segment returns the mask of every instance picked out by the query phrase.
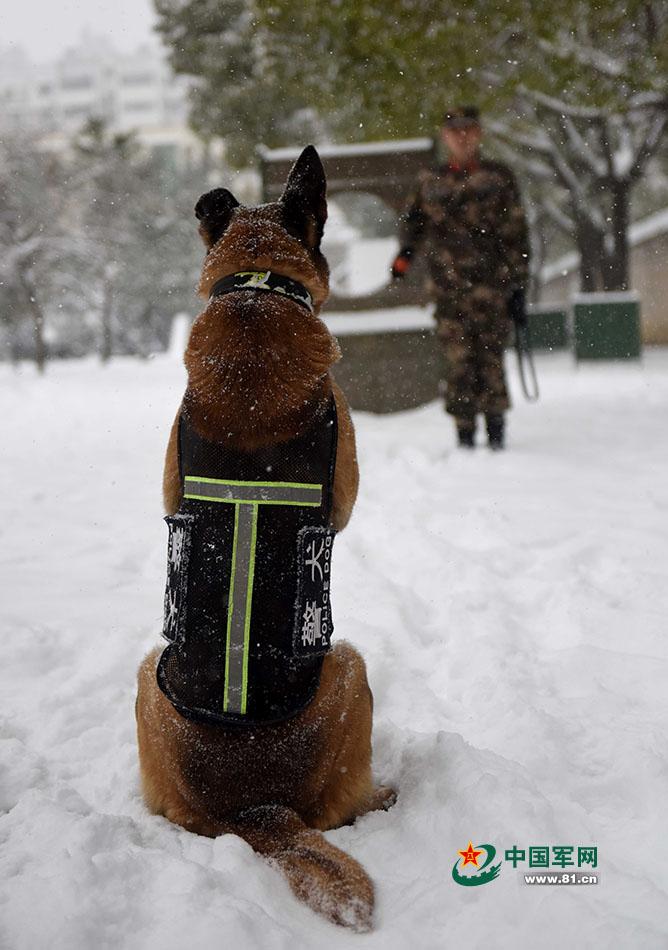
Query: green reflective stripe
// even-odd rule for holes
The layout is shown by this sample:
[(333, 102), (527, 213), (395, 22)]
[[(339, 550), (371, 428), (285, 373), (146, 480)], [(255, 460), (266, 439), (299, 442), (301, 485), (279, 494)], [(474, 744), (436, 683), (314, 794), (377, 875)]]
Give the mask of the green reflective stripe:
[(239, 507), (235, 507), (235, 516), (233, 542), (232, 549), (232, 562), (230, 582), (228, 598), (228, 611), (226, 641), (225, 679), (224, 690), (224, 710), (228, 710), (229, 692), (229, 677), (231, 634), (232, 621), (234, 609), (234, 590), (236, 571), (236, 558), (237, 548), (238, 526)]
[(240, 504), (244, 503), (310, 506), (315, 507), (320, 506), (322, 499), (322, 486), (284, 483), (234, 483), (211, 480), (207, 481), (188, 475), (185, 480), (185, 488), (184, 497), (189, 499)]
[(322, 488), (322, 485), (318, 483), (305, 483), (266, 481), (245, 481), (226, 479), (219, 479), (201, 476), (185, 476), (185, 481), (196, 481), (210, 484), (229, 485), (235, 485), (255, 487), (270, 487), (308, 488)]
[(252, 600), (255, 564), (255, 557), (257, 537), (258, 505), (253, 505), (250, 510), (252, 518), (250, 548), (250, 558), (246, 596), (242, 678), (241, 701), (241, 713), (245, 715), (247, 703), (248, 669)]
[(246, 710), (246, 702), (251, 603), (254, 571), (257, 519), (258, 509), (256, 505), (242, 505), (235, 508), (235, 534), (233, 544), (233, 572), (230, 582), (230, 600), (228, 604), (228, 616), (224, 710), (244, 714)]
[(306, 501), (292, 500), (282, 500), (267, 499), (261, 500), (233, 498), (223, 498), (203, 495), (191, 494), (184, 494), (184, 498), (192, 500), (197, 500), (221, 503), (226, 503), (238, 505), (273, 505), (286, 506), (309, 507), (320, 507), (321, 500)]

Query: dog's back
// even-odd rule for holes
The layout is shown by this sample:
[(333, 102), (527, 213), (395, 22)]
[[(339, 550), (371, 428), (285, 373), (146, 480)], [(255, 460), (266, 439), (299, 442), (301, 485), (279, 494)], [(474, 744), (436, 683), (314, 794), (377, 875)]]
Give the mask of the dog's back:
[[(307, 504), (319, 485), (322, 523), (306, 530), (342, 529), (348, 521), (358, 488), (353, 428), (344, 399), (327, 372), (339, 351), (317, 312), (327, 296), (327, 265), (319, 250), (326, 213), (324, 174), (316, 151), (309, 147), (294, 167), (280, 202), (249, 209), (242, 207), (222, 188), (200, 198), (196, 211), (208, 251), (199, 288), (203, 296), (215, 292), (194, 325), (185, 357), (189, 384), (169, 441), (164, 478), (165, 505), (169, 515), (186, 513), (184, 495), (216, 507), (217, 500), (236, 505), (234, 545), (240, 540), (240, 509), (256, 507), (246, 544), (256, 544), (257, 508), (284, 493), (284, 504)], [(143, 791), (150, 809), (195, 832), (210, 835), (234, 831), (283, 868), (296, 894), (332, 920), (366, 930), (370, 926), (374, 887), (359, 864), (326, 842), (317, 829), (333, 828), (391, 800), (389, 790), (374, 790), (371, 778), (371, 696), (362, 659), (349, 644), (338, 644), (315, 664), (319, 677), (312, 700), (300, 711), (278, 721), (242, 724), (248, 709), (230, 687), (235, 648), (239, 650), (239, 689), (251, 690), (250, 607), (255, 592), (247, 571), (236, 642), (234, 638), (234, 582), (230, 580), (226, 642), (219, 650), (218, 669), (211, 653), (202, 660), (200, 672), (223, 684), (220, 721), (189, 715), (156, 680), (159, 650), (148, 656), (140, 668), (137, 717)], [(289, 464), (290, 451), (328, 418), (336, 420), (331, 483), (273, 477), (242, 479), (212, 477), (194, 484), (184, 472), (179, 440), (184, 416), (196, 439), (223, 447), (223, 458), (264, 459), (284, 450)], [(290, 650), (282, 614), (274, 632), (267, 625), (271, 611), (258, 599), (258, 610), (265, 610), (256, 636), (275, 642), (274, 655)], [(279, 276), (270, 289), (259, 287), (268, 272)], [(286, 537), (303, 530), (299, 519), (292, 518)], [(255, 285), (243, 285), (248, 273), (258, 275)], [(287, 577), (280, 575), (274, 582), (284, 586)], [(300, 667), (291, 657), (287, 669)], [(231, 710), (235, 724), (223, 715)]]

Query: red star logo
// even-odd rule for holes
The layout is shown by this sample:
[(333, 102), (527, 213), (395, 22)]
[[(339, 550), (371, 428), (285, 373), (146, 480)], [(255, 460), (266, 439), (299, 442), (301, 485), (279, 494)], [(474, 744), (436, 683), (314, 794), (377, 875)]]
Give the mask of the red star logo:
[(478, 866), (478, 857), (482, 852), (482, 850), (475, 850), (470, 840), (466, 851), (458, 851), (458, 853), (464, 859), (462, 867), (464, 867), (470, 863), (477, 868)]

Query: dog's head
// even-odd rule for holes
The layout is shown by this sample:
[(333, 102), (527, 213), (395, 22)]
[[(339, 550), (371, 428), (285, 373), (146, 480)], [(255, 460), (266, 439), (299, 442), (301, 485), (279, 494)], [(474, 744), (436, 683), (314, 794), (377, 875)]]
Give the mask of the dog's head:
[(207, 252), (198, 289), (199, 295), (207, 297), (216, 282), (234, 273), (249, 270), (268, 270), (302, 283), (311, 294), (316, 312), (328, 296), (328, 265), (319, 248), (327, 216), (326, 185), (324, 170), (316, 149), (307, 145), (290, 172), (284, 192), (278, 201), (254, 207), (243, 207), (229, 190), (220, 187), (203, 195), (196, 204), (195, 213), (200, 223), (199, 230), (207, 248)]

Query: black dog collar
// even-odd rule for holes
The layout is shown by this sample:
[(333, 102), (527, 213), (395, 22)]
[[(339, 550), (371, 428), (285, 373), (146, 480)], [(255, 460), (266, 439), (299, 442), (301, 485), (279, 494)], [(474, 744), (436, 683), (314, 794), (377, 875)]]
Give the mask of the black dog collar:
[(215, 283), (210, 293), (210, 297), (217, 296), (240, 290), (262, 290), (281, 294), (297, 302), (313, 313), (313, 304), (311, 295), (305, 287), (298, 282), (287, 277), (275, 274), (270, 271), (245, 271), (236, 273), (223, 278)]

